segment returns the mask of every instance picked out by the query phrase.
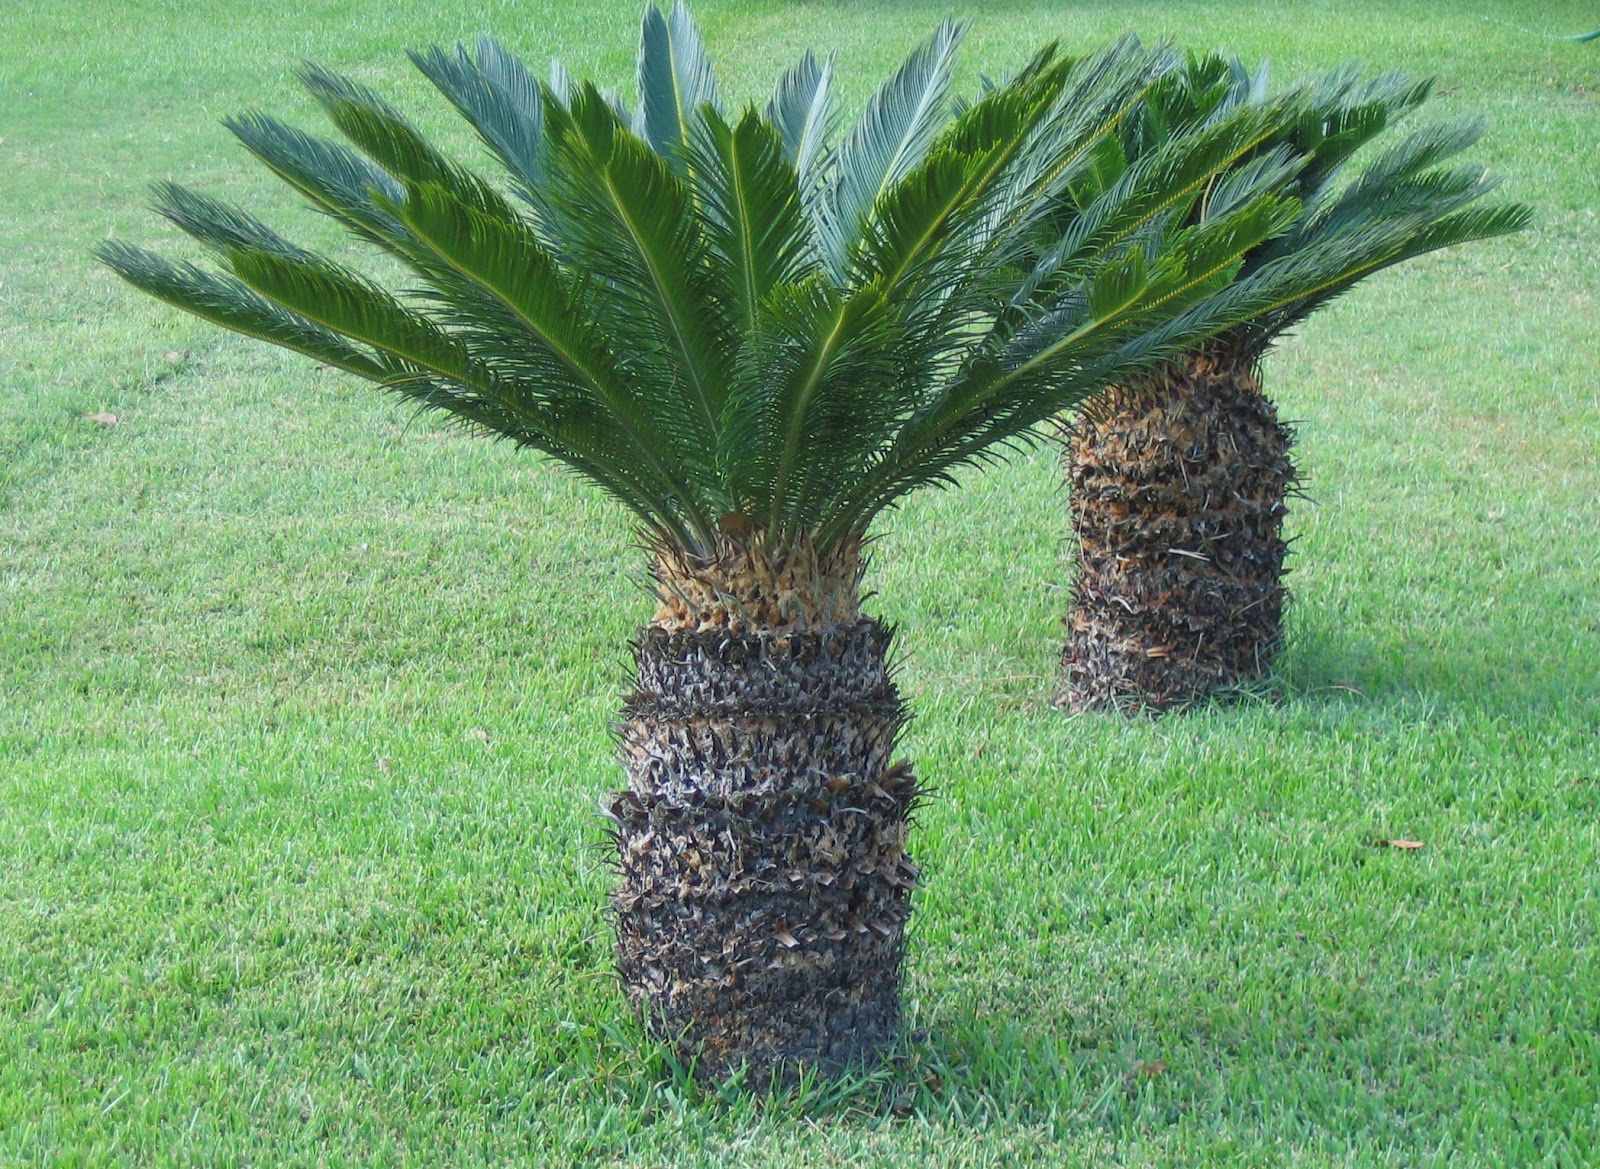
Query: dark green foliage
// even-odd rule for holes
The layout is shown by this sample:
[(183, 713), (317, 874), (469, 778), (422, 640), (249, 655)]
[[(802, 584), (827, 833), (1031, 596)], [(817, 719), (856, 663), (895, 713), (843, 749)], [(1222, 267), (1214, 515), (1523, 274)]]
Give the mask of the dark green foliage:
[(778, 543), (804, 537), (824, 552), (860, 539), (879, 510), (1028, 435), (1035, 423), (1251, 314), (1255, 292), (1231, 287), (1242, 253), (1282, 232), (1298, 215), (1297, 193), (1245, 175), (1209, 215), (1188, 214), (1219, 172), (1263, 151), (1285, 106), (1211, 110), (1204, 132), (1172, 137), (1085, 203), (1080, 195), (1109, 173), (1110, 144), (1147, 132), (1127, 119), (1170, 87), (1171, 54), (1129, 40), (1078, 60), (1046, 48), (1012, 79), (962, 103), (948, 93), (961, 27), (948, 22), (881, 87), (852, 128), (835, 138), (829, 63), (808, 56), (781, 79), (767, 108), (724, 113), (698, 34), (682, 5), (644, 18), (636, 110), (559, 70), (544, 84), (495, 41), (412, 56), (506, 168), (515, 199), (439, 153), (396, 111), (368, 89), (313, 65), (301, 77), (349, 145), (321, 139), (255, 112), (227, 122), (247, 148), (312, 204), (410, 269), (409, 291), (393, 295), (358, 273), (303, 251), (243, 212), (167, 183), (157, 189), (157, 209), (218, 254), (219, 275), (112, 242), (100, 256), (134, 285), (196, 314), (357, 374), (478, 429), (551, 454), (618, 498), (654, 536), (693, 554), (709, 552), (730, 518)]
[(1366, 78), (1356, 67), (1345, 67), (1297, 84), (1278, 100), (1269, 98), (1265, 68), (1251, 74), (1236, 57), (1190, 56), (1182, 67), (1163, 75), (1117, 133), (1099, 143), (1096, 163), (1074, 189), (1076, 215), (1091, 223), (1125, 205), (1124, 184), (1186, 137), (1211, 134), (1249, 108), (1282, 111), (1277, 124), (1224, 174), (1207, 176), (1203, 188), (1175, 183), (1189, 198), (1170, 202), (1170, 213), (1191, 228), (1234, 213), (1239, 201), (1273, 190), (1296, 200), (1301, 210), (1290, 230), (1264, 240), (1249, 251), (1240, 270), (1240, 284), (1259, 295), (1259, 308), (1228, 335), (1228, 346), (1247, 359), (1257, 356), (1279, 335), (1375, 271), (1439, 248), (1519, 230), (1531, 218), (1528, 208), (1519, 204), (1472, 205), (1496, 185), (1477, 165), (1444, 165), (1477, 141), (1485, 128), (1479, 119), (1462, 119), (1426, 125), (1386, 148), (1346, 183), (1339, 182), (1351, 157), (1427, 100), (1432, 84), (1392, 72)]

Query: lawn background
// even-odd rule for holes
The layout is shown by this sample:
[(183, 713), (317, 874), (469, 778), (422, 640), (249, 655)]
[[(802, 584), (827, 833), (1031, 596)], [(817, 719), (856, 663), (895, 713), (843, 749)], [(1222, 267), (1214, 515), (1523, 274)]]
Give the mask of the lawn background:
[[(900, 626), (904, 689), (917, 713), (905, 749), (936, 793), (914, 838), (927, 875), (913, 931), (907, 993), (919, 1039), (877, 1082), (796, 1097), (701, 1099), (665, 1071), (621, 1008), (601, 909), (609, 882), (595, 800), (621, 779), (606, 732), (624, 687), (627, 636), (649, 613), (624, 516), (541, 461), (446, 432), (354, 382), (139, 298), (89, 259), (108, 235), (192, 255), (145, 205), (148, 183), (167, 176), (246, 203), (312, 243), (336, 238), (233, 145), (218, 119), (253, 106), (317, 125), (290, 72), (311, 56), (377, 86), (467, 155), (477, 151), (402, 51), (492, 30), (531, 59), (629, 85), (638, 3), (10, 1), (0, 18), (0, 1164), (613, 1163), (630, 1165), (1591, 1164), (1600, 1156), (1600, 233), (1600, 47), (1551, 40), (1598, 23), (1593, 3), (972, 3), (961, 89), (1054, 35), (1081, 49), (1127, 29), (1271, 59), (1280, 78), (1352, 57), (1439, 75), (1434, 114), (1481, 110), (1496, 128), (1478, 152), (1539, 215), (1526, 236), (1425, 259), (1369, 282), (1268, 359), (1268, 388), (1298, 425), (1311, 497), (1293, 510), (1295, 604), (1276, 699), (1156, 721), (1061, 717), (1048, 706), (1068, 580), (1059, 472), (1045, 450), (891, 515), (869, 579), (875, 611)], [(696, 7), (728, 98), (755, 99), (804, 47), (839, 48), (844, 96), (856, 103), (948, 9), (932, 3), (707, 0)]]

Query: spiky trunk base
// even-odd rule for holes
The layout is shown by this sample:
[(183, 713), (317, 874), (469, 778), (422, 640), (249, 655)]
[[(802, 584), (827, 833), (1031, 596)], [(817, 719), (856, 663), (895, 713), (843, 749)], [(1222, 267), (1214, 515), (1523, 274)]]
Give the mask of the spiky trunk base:
[(1285, 590), (1283, 585), (1285, 497), (1296, 479), (1290, 453), (1294, 436), (1262, 394), (1253, 359), (1205, 353), (1111, 395), (1092, 415), (1076, 420), (1067, 436), (1071, 514), (1080, 570), (1063, 655), (1059, 701), (1071, 709), (1169, 709), (1264, 675), (1279, 644)]
[[(727, 572), (702, 596), (684, 565), (658, 566), (663, 609), (636, 639), (637, 688), (626, 704), (620, 733), (629, 788), (610, 799), (622, 880), (612, 899), (618, 927), (617, 962), (627, 993), (654, 1033), (669, 1040), (707, 1076), (722, 1077), (744, 1064), (756, 1083), (811, 1067), (826, 1072), (872, 1060), (901, 1030), (900, 968), (916, 868), (905, 853), (908, 817), (918, 790), (909, 769), (890, 762), (905, 712), (886, 665), (891, 633), (856, 609), (855, 565), (823, 566), (828, 588), (791, 589), (760, 570), (761, 587), (735, 580), (743, 598), (733, 606)], [(764, 599), (783, 602), (791, 621), (760, 628)]]

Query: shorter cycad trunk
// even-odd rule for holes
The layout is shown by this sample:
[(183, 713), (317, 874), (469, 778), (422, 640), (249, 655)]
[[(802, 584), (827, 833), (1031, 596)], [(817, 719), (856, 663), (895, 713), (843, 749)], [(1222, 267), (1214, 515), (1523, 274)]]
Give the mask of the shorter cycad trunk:
[(729, 541), (710, 565), (663, 553), (654, 568), (661, 607), (636, 639), (637, 687), (626, 703), (620, 730), (629, 788), (610, 799), (622, 881), (613, 898), (618, 933), (617, 962), (626, 991), (654, 1034), (673, 1042), (704, 1076), (721, 1077), (745, 1065), (755, 1083), (810, 1067), (826, 1072), (873, 1060), (901, 1031), (901, 956), (917, 870), (905, 852), (907, 821), (918, 791), (910, 770), (890, 759), (906, 715), (886, 663), (891, 632), (859, 612), (859, 555), (853, 550), (822, 565), (802, 546), (774, 566), (755, 540)]
[(1295, 482), (1291, 432), (1262, 393), (1254, 357), (1216, 350), (1195, 355), (1103, 398), (1091, 413), (1074, 421), (1066, 435), (1071, 514), (1079, 573), (1063, 656), (1059, 700), (1070, 709), (1169, 709), (1265, 675), (1278, 647), (1285, 599), (1283, 523), (1286, 495)]

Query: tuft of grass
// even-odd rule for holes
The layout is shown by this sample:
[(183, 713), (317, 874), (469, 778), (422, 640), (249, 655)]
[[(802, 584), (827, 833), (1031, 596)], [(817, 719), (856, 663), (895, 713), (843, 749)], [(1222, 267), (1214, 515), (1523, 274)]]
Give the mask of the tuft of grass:
[[(343, 379), (201, 325), (122, 289), (88, 257), (105, 235), (175, 247), (143, 191), (164, 176), (245, 202), (315, 243), (333, 236), (230, 147), (218, 118), (254, 106), (315, 122), (291, 69), (310, 55), (375, 83), (470, 155), (477, 150), (403, 59), (403, 48), (494, 31), (531, 57), (626, 82), (637, 4), (347, 2), (333, 6), (21, 0), (0, 15), (0, 895), (0, 1162), (21, 1164), (514, 1163), (633, 1166), (1591, 1164), (1600, 1152), (1600, 475), (1593, 48), (1524, 35), (1483, 2), (1300, 4), (990, 2), (974, 8), (965, 80), (1014, 65), (1045, 35), (1082, 47), (1127, 29), (1271, 58), (1282, 76), (1356, 56), (1441, 76), (1440, 112), (1486, 111), (1497, 125), (1481, 154), (1540, 215), (1526, 237), (1421, 260), (1376, 280), (1309, 324), (1268, 361), (1268, 388), (1299, 426), (1311, 500), (1294, 509), (1296, 601), (1282, 676), (1244, 703), (1159, 721), (1061, 717), (1048, 707), (1065, 596), (1064, 501), (1052, 456), (1041, 451), (899, 512), (870, 572), (875, 607), (902, 629), (903, 684), (918, 713), (905, 749), (934, 791), (914, 840), (928, 874), (911, 937), (908, 995), (915, 1033), (885, 1067), (830, 1085), (700, 1087), (627, 1018), (608, 968), (607, 867), (594, 800), (619, 780), (606, 730), (622, 693), (627, 636), (648, 613), (625, 519), (546, 465), (439, 431)], [(803, 47), (837, 48), (854, 99), (947, 10), (921, 0), (707, 0), (696, 9), (736, 99), (750, 98)], [(1589, 7), (1550, 5), (1540, 27), (1582, 27)]]

